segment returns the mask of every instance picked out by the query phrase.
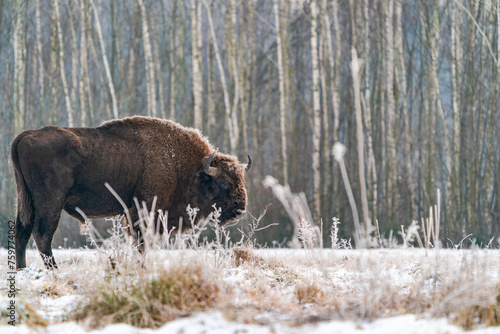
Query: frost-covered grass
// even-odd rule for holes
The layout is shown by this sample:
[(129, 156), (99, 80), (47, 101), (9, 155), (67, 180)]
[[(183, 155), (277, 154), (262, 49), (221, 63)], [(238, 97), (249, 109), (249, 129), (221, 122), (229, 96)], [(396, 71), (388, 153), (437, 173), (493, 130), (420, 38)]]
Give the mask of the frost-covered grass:
[[(241, 247), (207, 248), (176, 250), (150, 250), (144, 256), (133, 252), (122, 252), (112, 260), (109, 253), (102, 250), (55, 250), (60, 269), (52, 271), (45, 270), (37, 252), (29, 250), (27, 261), (31, 266), (17, 274), (18, 295), (16, 301), (20, 321), (31, 327), (52, 325), (62, 323), (80, 328), (98, 328), (113, 323), (123, 323), (141, 327), (158, 328), (177, 318), (187, 317), (200, 327), (198, 319), (219, 317), (218, 326), (225, 322), (227, 328), (247, 328), (248, 332), (263, 333), (309, 332), (327, 328), (328, 324), (344, 324), (347, 332), (362, 328), (375, 328), (389, 319), (401, 319), (402, 315), (415, 315), (414, 319), (406, 318), (409, 324), (439, 324), (444, 332), (461, 332), (458, 328), (446, 324), (451, 323), (465, 329), (481, 328), (500, 325), (500, 250), (388, 249), (367, 250), (291, 249), (256, 249)], [(0, 301), (3, 322), (8, 299), (3, 292)], [(58, 332), (63, 325), (49, 327), (49, 332)], [(0, 263), (1, 273), (7, 273), (6, 263)], [(0, 289), (7, 290), (7, 282), (2, 280)], [(0, 250), (0, 258), (6, 258), (6, 250)], [(183, 324), (181, 319), (169, 326)], [(211, 321), (200, 321), (210, 327)], [(188, 325), (184, 332), (192, 332)], [(10, 327), (0, 327), (2, 332)], [(436, 333), (442, 330), (432, 327)]]
[[(500, 249), (447, 249), (410, 248), (413, 232), (402, 230), (403, 246), (392, 240), (393, 249), (352, 250), (349, 241), (337, 238), (335, 218), (331, 234), (333, 249), (317, 248), (317, 230), (310, 224), (299, 222), (295, 245), (301, 245), (307, 249), (254, 249), (253, 233), (266, 227), (258, 227), (262, 215), (251, 223), (248, 231), (239, 230), (243, 237), (234, 245), (226, 229), (219, 227), (220, 210), (216, 208), (206, 221), (196, 227), (194, 222), (197, 211), (188, 207), (190, 230), (182, 235), (172, 229), (160, 236), (153, 231), (167, 220), (162, 214), (157, 222), (141, 225), (145, 252), (139, 253), (118, 216), (112, 220), (111, 238), (100, 241), (89, 222), (84, 231), (95, 249), (55, 250), (55, 256), (60, 268), (52, 271), (44, 269), (38, 253), (30, 249), (26, 255), (29, 266), (16, 274), (18, 322), (24, 325), (23, 329), (46, 327), (48, 333), (72, 332), (105, 327), (108, 332), (133, 332), (138, 328), (158, 329), (162, 332), (233, 332), (241, 330), (254, 333), (331, 332), (331, 325), (350, 333), (364, 327), (386, 333), (387, 329), (396, 328), (406, 321), (419, 327), (417, 333), (428, 324), (431, 332), (459, 332), (472, 329), (486, 330), (500, 324)], [(216, 236), (211, 243), (202, 238), (202, 232), (210, 225)], [(4, 321), (9, 300), (4, 293), (0, 298), (2, 317)], [(0, 272), (7, 273), (7, 260), (0, 264)], [(0, 283), (0, 289), (7, 291), (9, 283), (5, 280)], [(4, 322), (0, 326), (2, 332), (13, 329)], [(144, 208), (141, 217), (155, 217)], [(7, 250), (0, 250), (0, 258), (7, 258)]]

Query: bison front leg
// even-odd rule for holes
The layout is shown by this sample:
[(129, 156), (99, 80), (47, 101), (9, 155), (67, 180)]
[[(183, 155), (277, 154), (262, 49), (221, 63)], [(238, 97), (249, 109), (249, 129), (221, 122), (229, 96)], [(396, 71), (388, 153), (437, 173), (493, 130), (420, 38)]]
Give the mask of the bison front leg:
[(133, 244), (141, 254), (144, 250), (144, 245), (143, 234), (141, 231), (141, 221), (139, 220), (139, 216), (137, 208), (135, 206), (128, 209), (131, 221), (125, 220), (127, 223), (127, 231), (128, 235), (132, 238)]
[(53, 269), (57, 267), (52, 251), (52, 240), (57, 228), (60, 216), (60, 212), (59, 214), (49, 216), (44, 218), (40, 217), (35, 218), (35, 222), (33, 230), (33, 234), (36, 245), (38, 250), (47, 269)]

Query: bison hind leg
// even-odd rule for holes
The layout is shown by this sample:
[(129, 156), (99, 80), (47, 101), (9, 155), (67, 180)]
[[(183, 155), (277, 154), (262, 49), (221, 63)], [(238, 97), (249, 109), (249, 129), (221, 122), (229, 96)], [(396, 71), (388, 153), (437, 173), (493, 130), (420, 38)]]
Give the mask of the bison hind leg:
[(18, 270), (26, 267), (26, 248), (32, 233), (33, 225), (28, 223), (28, 224), (22, 223), (18, 213), (17, 219), (16, 217), (15, 238), (16, 264), (16, 269)]
[(47, 269), (53, 269), (57, 267), (52, 251), (52, 240), (58, 226), (60, 216), (60, 212), (56, 215), (50, 215), (53, 217), (35, 217), (35, 225), (33, 229), (33, 234), (36, 245), (38, 250)]

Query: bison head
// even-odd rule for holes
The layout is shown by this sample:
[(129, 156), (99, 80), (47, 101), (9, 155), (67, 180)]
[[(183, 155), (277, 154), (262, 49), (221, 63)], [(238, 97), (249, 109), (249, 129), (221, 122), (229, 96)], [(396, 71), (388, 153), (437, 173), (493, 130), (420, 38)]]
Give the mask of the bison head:
[(199, 190), (198, 194), (193, 200), (193, 204), (199, 208), (201, 217), (207, 217), (213, 210), (212, 205), (215, 204), (217, 208), (221, 209), (220, 223), (223, 224), (242, 218), (246, 211), (247, 197), (245, 185), (245, 173), (250, 170), (252, 163), (251, 155), (248, 155), (248, 164), (240, 163), (235, 157), (219, 153), (215, 150), (205, 161), (202, 168), (197, 175), (197, 186)]

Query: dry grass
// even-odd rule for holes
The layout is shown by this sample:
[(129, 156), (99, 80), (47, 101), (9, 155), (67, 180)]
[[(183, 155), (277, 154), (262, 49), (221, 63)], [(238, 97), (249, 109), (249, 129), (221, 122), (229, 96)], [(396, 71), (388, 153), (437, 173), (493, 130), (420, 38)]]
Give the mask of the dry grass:
[[(445, 317), (466, 329), (499, 325), (500, 293), (500, 258), (497, 250), (432, 250), (416, 249), (394, 250), (325, 250), (313, 249), (291, 250), (278, 249), (262, 250), (239, 246), (226, 250), (201, 249), (193, 250), (156, 250), (145, 254), (122, 252), (123, 256), (118, 258), (113, 269), (106, 253), (93, 250), (69, 251), (55, 251), (60, 261), (60, 269), (52, 272), (38, 269), (19, 276), (20, 298), (31, 301), (21, 321), (34, 326), (42, 325), (48, 321), (35, 311), (44, 310), (44, 301), (71, 295), (85, 296), (79, 308), (71, 310), (63, 319), (73, 317), (89, 327), (102, 326), (108, 323), (122, 322), (141, 327), (156, 328), (170, 320), (188, 315), (195, 311), (219, 309), (231, 320), (248, 323), (269, 324), (279, 321), (293, 326), (320, 320), (333, 319), (372, 320), (378, 318), (412, 313), (427, 317)], [(35, 252), (29, 251), (29, 261), (42, 265)]]
[(99, 288), (90, 292), (90, 301), (75, 315), (75, 319), (84, 321), (92, 327), (110, 323), (125, 323), (140, 327), (156, 328), (175, 318), (188, 315), (194, 311), (202, 311), (215, 305), (220, 291), (218, 279), (210, 268), (194, 261), (193, 263), (172, 266), (149, 275), (147, 271), (142, 272), (130, 277), (114, 277), (108, 282), (99, 286)]
[[(139, 327), (156, 328), (178, 317), (186, 316), (196, 311), (221, 310), (229, 319), (245, 323), (270, 324), (278, 321), (290, 325), (296, 325), (330, 319), (369, 320), (411, 313), (427, 317), (446, 317), (466, 329), (500, 325), (500, 261), (499, 250), (388, 249), (366, 250), (338, 249), (350, 247), (341, 244), (333, 232), (336, 249), (254, 249), (250, 233), (236, 245), (232, 245), (227, 231), (218, 227), (216, 214), (210, 224), (217, 234), (216, 242), (197, 244), (202, 229), (198, 228), (184, 235), (169, 235), (154, 239), (146, 245), (147, 251), (141, 254), (124, 238), (118, 219), (112, 223), (116, 234), (106, 242), (96, 242), (90, 225), (87, 230), (96, 250), (56, 251), (60, 269), (53, 271), (44, 270), (38, 255), (33, 249), (28, 252), (28, 262), (37, 264), (18, 274), (19, 295), (30, 303), (20, 321), (36, 327), (53, 321), (54, 317), (42, 315), (48, 301), (76, 295), (81, 296), (79, 306), (70, 308), (56, 318), (60, 320), (74, 319), (92, 328), (110, 323), (126, 323)], [(258, 229), (258, 218), (252, 231)]]
[(455, 312), (453, 322), (458, 325), (467, 330), (471, 330), (481, 325), (489, 327), (490, 326), (500, 326), (500, 289), (499, 287), (497, 296), (490, 296), (493, 301), (485, 301), (479, 302), (474, 305), (469, 306)]

